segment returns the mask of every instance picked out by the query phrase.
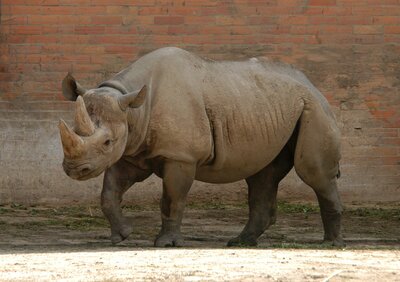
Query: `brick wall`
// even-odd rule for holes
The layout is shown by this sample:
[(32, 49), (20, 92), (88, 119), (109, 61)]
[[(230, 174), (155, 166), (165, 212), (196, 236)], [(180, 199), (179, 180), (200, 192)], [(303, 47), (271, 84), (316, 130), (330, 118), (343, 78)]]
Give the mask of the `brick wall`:
[[(62, 153), (56, 125), (59, 117), (71, 119), (72, 104), (63, 100), (60, 91), (60, 82), (69, 70), (87, 87), (92, 87), (123, 68), (136, 58), (154, 49), (165, 46), (177, 46), (216, 59), (239, 59), (252, 56), (267, 56), (291, 63), (302, 69), (330, 101), (338, 118), (343, 136), (342, 177), (340, 181), (341, 192), (346, 202), (400, 201), (400, 0), (201, 0), (147, 0), (139, 1), (117, 0), (0, 0), (1, 15), (0, 42), (0, 203), (18, 202), (36, 204), (52, 204), (96, 202), (101, 184), (100, 178), (80, 184), (69, 179), (61, 171)], [(245, 199), (244, 184), (240, 182), (214, 191), (212, 185), (196, 184), (194, 196), (208, 200), (211, 194), (229, 200)], [(312, 193), (292, 175), (282, 186), (282, 197), (297, 199), (311, 198)], [(130, 195), (133, 200), (138, 192), (148, 196), (141, 199), (153, 200), (158, 197), (159, 181), (153, 178)]]

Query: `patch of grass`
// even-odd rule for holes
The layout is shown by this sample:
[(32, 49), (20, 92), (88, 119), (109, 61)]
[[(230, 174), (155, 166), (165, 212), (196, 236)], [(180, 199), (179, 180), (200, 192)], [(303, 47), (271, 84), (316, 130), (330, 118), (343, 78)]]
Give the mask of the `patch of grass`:
[(45, 220), (43, 221), (33, 221), (17, 223), (6, 223), (6, 225), (19, 229), (30, 230), (38, 230), (45, 227), (59, 225), (59, 222), (58, 222), (51, 220)]
[(122, 208), (123, 210), (132, 211), (151, 211), (160, 209), (158, 204), (153, 204), (155, 205), (146, 205), (142, 206), (136, 205), (123, 205)]
[(332, 246), (333, 245), (326, 243), (328, 244), (320, 243), (322, 244), (310, 243), (290, 242), (284, 242), (280, 243), (277, 243), (273, 244), (270, 246), (271, 248), (288, 249), (338, 249), (338, 247)]
[(187, 204), (187, 208), (191, 209), (208, 210), (226, 210), (229, 206), (220, 202), (213, 202), (203, 203), (205, 202), (200, 203), (190, 202), (191, 203)]
[(25, 206), (21, 204), (16, 203), (12, 203), (11, 205), (11, 209), (12, 208), (16, 210), (26, 210), (29, 209)]
[(17, 229), (32, 230), (38, 230), (43, 229), (49, 227), (57, 227), (61, 228), (65, 227), (71, 230), (86, 231), (97, 228), (108, 227), (108, 224), (104, 218), (94, 217), (89, 217), (85, 218), (54, 218), (46, 220), (38, 221), (32, 221), (17, 223), (8, 223), (0, 220), (0, 226), (6, 226), (13, 227)]
[(365, 208), (362, 207), (354, 209), (346, 210), (346, 213), (348, 213), (354, 216), (373, 218), (380, 219), (386, 219), (384, 220), (391, 219), (400, 220), (400, 208), (396, 209), (397, 208), (378, 208), (380, 207), (374, 208)]
[(278, 210), (279, 212), (288, 213), (314, 213), (319, 212), (319, 207), (315, 205), (309, 204), (304, 204), (290, 203), (283, 201), (278, 201)]
[(108, 227), (108, 225), (107, 221), (103, 218), (97, 217), (88, 217), (84, 218), (80, 218), (68, 219), (62, 222), (61, 224), (68, 228), (68, 229), (73, 230), (85, 231), (90, 230), (95, 228)]
[(0, 215), (6, 214), (9, 213), (9, 209), (4, 207), (0, 207)]

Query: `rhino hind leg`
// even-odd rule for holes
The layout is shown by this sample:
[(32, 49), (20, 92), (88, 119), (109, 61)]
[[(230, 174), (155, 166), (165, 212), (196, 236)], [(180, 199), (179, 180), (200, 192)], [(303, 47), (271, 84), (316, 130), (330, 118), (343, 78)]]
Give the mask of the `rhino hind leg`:
[(240, 235), (230, 240), (227, 245), (230, 246), (256, 246), (258, 237), (271, 225), (275, 223), (276, 219), (277, 199), (277, 191), (279, 182), (282, 180), (293, 167), (293, 156), (289, 140), (289, 142), (282, 150), (273, 162), (256, 174), (246, 179), (248, 186), (249, 220)]
[(317, 196), (324, 228), (324, 241), (328, 242), (335, 246), (342, 247), (345, 245), (341, 235), (341, 224), (342, 206), (337, 187), (337, 177), (339, 173), (340, 145), (340, 137), (334, 121), (321, 107), (315, 107), (304, 111), (300, 119), (300, 127), (295, 152), (294, 163), (295, 169), (300, 178), (307, 184), (312, 187)]

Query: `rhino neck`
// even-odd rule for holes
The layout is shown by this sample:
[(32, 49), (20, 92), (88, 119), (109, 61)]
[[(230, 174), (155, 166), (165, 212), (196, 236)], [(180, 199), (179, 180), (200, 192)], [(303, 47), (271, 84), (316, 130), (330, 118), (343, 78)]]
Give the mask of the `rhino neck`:
[(130, 156), (134, 156), (141, 152), (144, 147), (145, 140), (147, 135), (148, 126), (150, 117), (150, 106), (151, 104), (150, 99), (150, 95), (147, 95), (147, 98), (145, 102), (141, 107), (137, 108), (129, 108), (128, 111), (127, 121), (128, 123), (128, 138), (126, 147), (124, 155)]

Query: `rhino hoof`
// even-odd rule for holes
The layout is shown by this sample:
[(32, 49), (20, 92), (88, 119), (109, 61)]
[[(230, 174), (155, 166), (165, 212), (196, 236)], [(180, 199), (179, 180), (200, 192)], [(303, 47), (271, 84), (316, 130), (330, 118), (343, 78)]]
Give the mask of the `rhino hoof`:
[(117, 233), (113, 233), (111, 236), (111, 241), (113, 245), (117, 244), (123, 241), (127, 238), (128, 238), (131, 233), (132, 233), (133, 229), (133, 227), (131, 226), (125, 226)]
[(330, 241), (332, 245), (332, 246), (340, 248), (342, 248), (346, 247), (346, 245), (343, 239), (339, 238), (341, 239), (336, 239), (332, 241)]
[(154, 244), (155, 247), (183, 247), (184, 245), (184, 241), (183, 237), (179, 234), (175, 234), (167, 233), (165, 234), (159, 235), (155, 241)]
[(257, 246), (257, 242), (255, 239), (247, 238), (243, 238), (239, 236), (237, 237), (232, 239), (228, 241), (227, 246), (230, 247), (242, 247)]
[(331, 240), (333, 239), (326, 239), (326, 237), (322, 243), (324, 244), (329, 245), (336, 247), (341, 248), (347, 247), (346, 246), (346, 245), (344, 241), (341, 237), (338, 237), (338, 238)]

